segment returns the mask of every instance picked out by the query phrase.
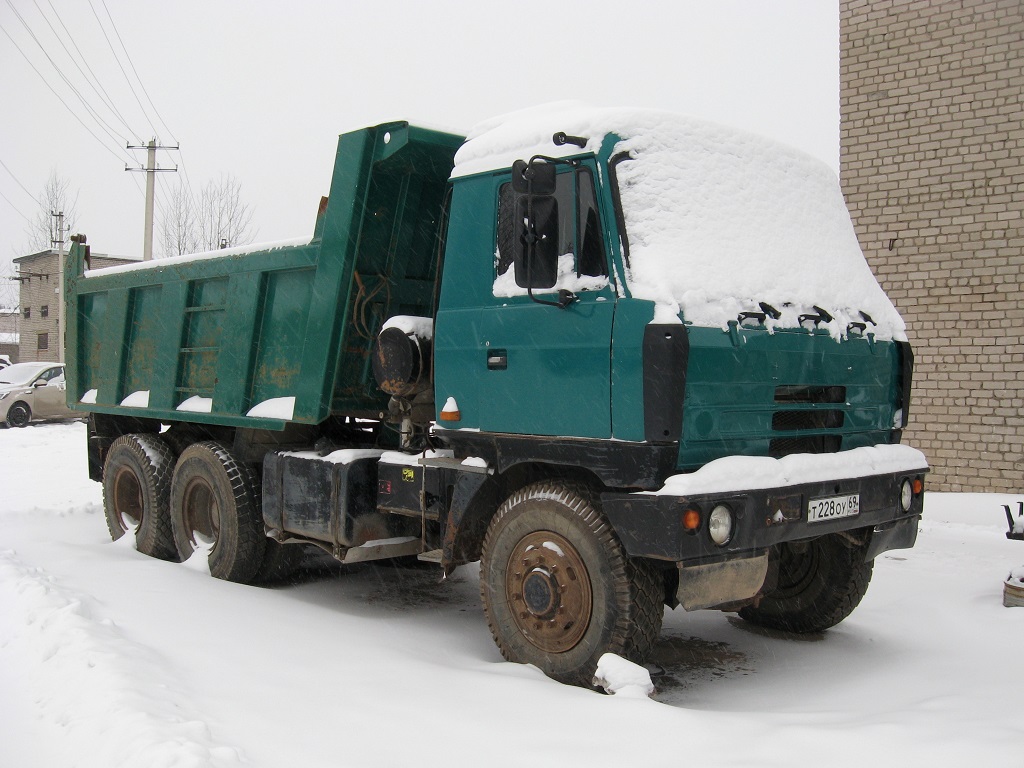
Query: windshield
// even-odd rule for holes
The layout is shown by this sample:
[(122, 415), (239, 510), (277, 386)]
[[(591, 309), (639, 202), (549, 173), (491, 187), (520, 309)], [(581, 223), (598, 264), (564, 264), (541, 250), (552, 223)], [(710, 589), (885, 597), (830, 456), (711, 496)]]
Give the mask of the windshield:
[(0, 385), (27, 385), (33, 382), (44, 371), (50, 366), (49, 364), (31, 363), (19, 363), (0, 369)]

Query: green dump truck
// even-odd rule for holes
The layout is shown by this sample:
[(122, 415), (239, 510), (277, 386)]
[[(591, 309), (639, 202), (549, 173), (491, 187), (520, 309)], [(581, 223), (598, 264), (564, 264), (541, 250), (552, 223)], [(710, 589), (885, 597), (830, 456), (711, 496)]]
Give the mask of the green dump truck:
[(479, 560), (482, 603), (496, 643), (507, 660), (534, 664), (556, 679), (589, 684), (599, 657), (608, 651), (642, 662), (660, 631), (664, 606), (735, 611), (748, 622), (792, 632), (821, 632), (845, 618), (864, 596), (877, 554), (914, 545), (923, 503), (924, 455), (899, 443), (909, 415), (912, 357), (902, 321), (866, 266), (833, 172), (796, 151), (732, 130), (654, 111), (566, 109), (528, 111), (482, 124), (467, 138), (396, 121), (340, 135), (329, 196), (322, 199), (310, 239), (91, 270), (86, 237), (76, 235), (66, 267), (67, 389), (70, 406), (89, 413), (89, 472), (102, 486), (111, 536), (133, 535), (140, 552), (179, 561), (205, 550), (213, 576), (243, 582), (281, 578), (312, 544), (346, 563), (412, 556), (450, 570)]

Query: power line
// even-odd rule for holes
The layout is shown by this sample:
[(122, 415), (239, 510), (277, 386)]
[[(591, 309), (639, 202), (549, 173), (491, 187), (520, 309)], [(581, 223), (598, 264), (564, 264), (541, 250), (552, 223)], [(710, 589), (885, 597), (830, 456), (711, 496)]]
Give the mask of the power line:
[(77, 89), (65, 75), (46, 49), (23, 17), (14, 6), (11, 0), (6, 0), (7, 4), (59, 76), (78, 99), (86, 110), (105, 132), (114, 140), (118, 140), (117, 132), (97, 113), (94, 107), (88, 103)]
[(0, 164), (7, 172), (11, 177), (25, 193), (35, 201), (36, 200), (36, 196), (32, 194), (24, 184), (17, 178), (6, 164), (0, 159)]
[(17, 213), (30, 225), (34, 224), (33, 223), (30, 218), (23, 213), (14, 203), (1, 192), (0, 191), (0, 196), (10, 205), (13, 210)]
[(69, 112), (82, 126), (104, 149), (119, 161), (123, 161), (123, 157), (120, 157), (112, 150), (88, 127), (75, 110), (73, 110), (54, 88), (50, 84), (33, 63), (2, 24), (0, 24), (0, 29), (8, 38), (33, 70), (39, 77), (47, 87)]
[[(64, 23), (58, 11), (54, 8), (53, 3), (47, 0), (50, 9), (64, 33), (66, 38), (70, 42), (88, 73), (84, 71), (69, 49), (64, 48), (68, 56), (86, 81), (102, 102), (120, 122), (126, 129), (129, 135), (138, 135), (127, 122), (123, 115), (119, 110), (100, 80), (90, 66), (87, 59), (78, 46), (74, 36), (70, 32)], [(62, 40), (61, 36), (53, 26), (37, 2), (33, 0), (37, 9), (57, 39)]]
[(174, 141), (178, 143), (173, 133), (167, 125), (150, 97), (146, 88), (138, 73), (128, 52), (123, 42), (107, 6), (105, 0), (99, 0), (103, 6), (111, 25), (132, 70), (146, 98), (160, 122)]

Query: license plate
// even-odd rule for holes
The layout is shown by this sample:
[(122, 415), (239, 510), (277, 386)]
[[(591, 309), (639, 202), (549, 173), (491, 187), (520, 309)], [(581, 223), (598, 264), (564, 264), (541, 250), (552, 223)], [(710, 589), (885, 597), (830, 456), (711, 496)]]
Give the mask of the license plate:
[(859, 494), (849, 494), (851, 495), (819, 498), (810, 500), (808, 505), (807, 520), (810, 523), (826, 521), (842, 518), (855, 516), (859, 514)]

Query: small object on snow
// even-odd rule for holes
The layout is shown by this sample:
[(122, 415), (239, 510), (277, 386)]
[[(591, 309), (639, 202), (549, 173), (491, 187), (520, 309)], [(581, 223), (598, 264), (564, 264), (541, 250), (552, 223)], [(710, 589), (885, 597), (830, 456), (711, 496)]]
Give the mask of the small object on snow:
[(611, 653), (606, 653), (600, 659), (594, 676), (593, 683), (602, 688), (609, 694), (620, 695), (630, 698), (648, 698), (654, 693), (654, 686), (651, 680), (649, 671), (644, 667)]
[(1003, 601), (1004, 607), (1024, 607), (1024, 567), (1012, 570), (1004, 583)]
[(1002, 505), (1007, 518), (1009, 529), (1006, 535), (1007, 539), (1024, 540), (1024, 499), (1018, 502), (1018, 514), (1016, 519), (1012, 516), (1010, 505)]

